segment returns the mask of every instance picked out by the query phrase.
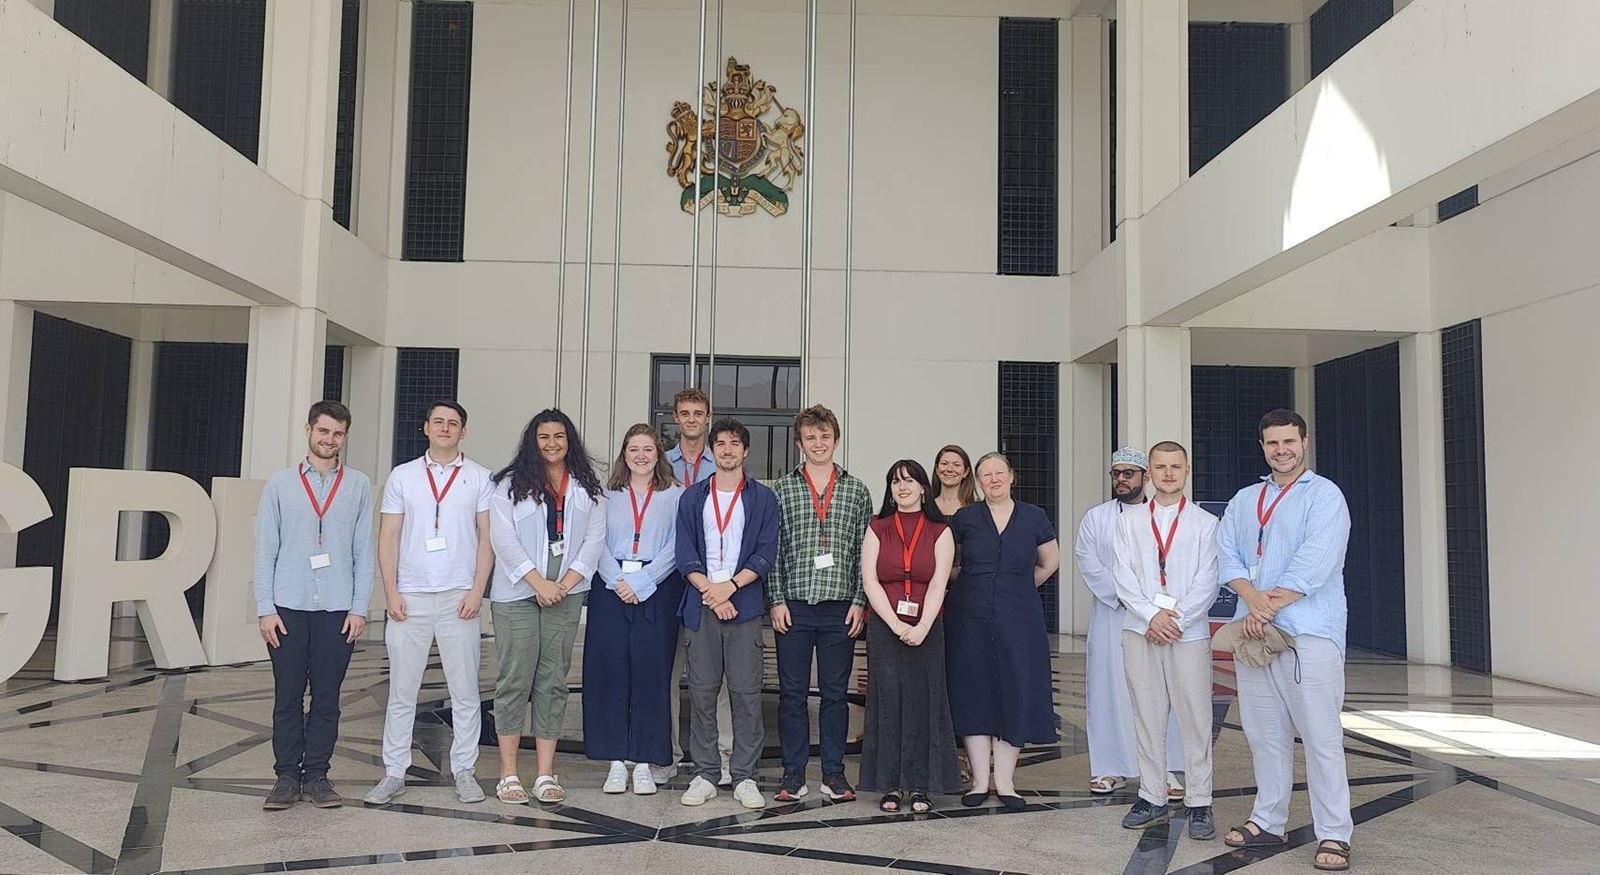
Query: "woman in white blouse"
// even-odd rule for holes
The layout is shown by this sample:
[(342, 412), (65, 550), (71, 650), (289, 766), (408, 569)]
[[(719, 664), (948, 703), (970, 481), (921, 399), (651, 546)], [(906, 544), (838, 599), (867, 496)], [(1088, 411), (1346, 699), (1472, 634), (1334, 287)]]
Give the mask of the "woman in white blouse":
[(602, 582), (591, 590), (583, 656), (583, 729), (586, 756), (611, 763), (603, 791), (622, 794), (629, 787), (628, 762), (633, 762), (632, 787), (636, 794), (655, 794), (656, 780), (672, 762), (671, 699), (675, 682), (671, 670), (678, 640), (678, 609), (685, 584), (675, 568), (675, 536), (678, 501), (684, 489), (676, 484), (658, 433), (648, 423), (630, 426), (611, 472), (605, 496), (605, 548), (599, 556), (597, 574)]
[(553, 769), (566, 704), (571, 654), (582, 609), (605, 539), (604, 497), (592, 463), (571, 420), (558, 409), (546, 409), (535, 416), (524, 431), (514, 460), (494, 476), (495, 488), (491, 502), (491, 540), (497, 560), (490, 595), (498, 661), (494, 711), (501, 767), (496, 797), (510, 804), (526, 804), (530, 797), (517, 775), (517, 759), (531, 692), (537, 771), (531, 795), (542, 803), (558, 803), (566, 796)]

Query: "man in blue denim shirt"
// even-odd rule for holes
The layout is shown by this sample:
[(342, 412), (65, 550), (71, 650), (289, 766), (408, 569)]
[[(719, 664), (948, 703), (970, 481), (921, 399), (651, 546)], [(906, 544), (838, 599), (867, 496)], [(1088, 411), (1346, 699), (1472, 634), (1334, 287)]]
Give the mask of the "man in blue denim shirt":
[(1349, 510), (1339, 487), (1306, 468), (1306, 421), (1293, 411), (1278, 409), (1265, 415), (1257, 431), (1271, 473), (1261, 484), (1245, 487), (1230, 501), (1218, 532), (1218, 581), (1239, 594), (1236, 617), (1242, 619), (1247, 637), (1262, 638), (1269, 623), (1295, 639), (1295, 651), (1280, 655), (1263, 669), (1236, 663), (1241, 720), (1252, 753), (1257, 792), (1250, 820), (1226, 834), (1225, 842), (1234, 847), (1284, 844), (1293, 774), (1294, 738), (1297, 732), (1303, 741), (1315, 832), (1319, 842), (1314, 858), (1318, 868), (1346, 868), (1353, 826), (1340, 720), (1344, 690), (1344, 658), (1347, 611), (1342, 572), (1350, 528)]
[(689, 487), (679, 501), (676, 565), (688, 584), (679, 610), (686, 630), (691, 712), (690, 746), (697, 773), (680, 800), (684, 805), (700, 805), (716, 796), (720, 762), (717, 750), (716, 699), (726, 679), (733, 721), (733, 752), (729, 763), (736, 801), (747, 808), (762, 808), (765, 802), (755, 781), (764, 737), (761, 708), (764, 597), (763, 582), (771, 572), (778, 548), (779, 514), (775, 494), (743, 471), (750, 440), (749, 430), (735, 419), (720, 419), (710, 434), (717, 470), (714, 476)]
[[(260, 633), (268, 645), (274, 674), (273, 746), (277, 779), (263, 806), (268, 810), (286, 809), (302, 797), (319, 807), (339, 807), (342, 798), (326, 777), (338, 730), (340, 690), (356, 640), (362, 634), (374, 577), (373, 493), (367, 476), (342, 464), (339, 457), (352, 419), (347, 407), (336, 401), (320, 401), (310, 408), (307, 425), (308, 454), (305, 460), (270, 477), (260, 498), (255, 536), (254, 586)], [(309, 715), (303, 707), (308, 682), (312, 698)]]

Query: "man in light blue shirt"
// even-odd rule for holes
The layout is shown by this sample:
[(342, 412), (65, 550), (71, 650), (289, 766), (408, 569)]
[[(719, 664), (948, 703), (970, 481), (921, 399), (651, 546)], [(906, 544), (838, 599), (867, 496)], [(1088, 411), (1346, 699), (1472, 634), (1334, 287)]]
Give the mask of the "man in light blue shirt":
[[(268, 810), (282, 810), (303, 798), (319, 807), (339, 807), (342, 798), (326, 777), (338, 731), (340, 690), (356, 640), (362, 634), (374, 579), (375, 555), (372, 488), (367, 476), (342, 464), (339, 456), (352, 418), (347, 408), (337, 401), (320, 401), (310, 408), (307, 425), (308, 453), (304, 461), (271, 476), (262, 492), (256, 524), (253, 582), (261, 635), (269, 646), (275, 689), (273, 729), (276, 781), (263, 806)], [(312, 695), (309, 715), (303, 708), (307, 684)]]
[(1347, 611), (1342, 572), (1350, 528), (1349, 509), (1338, 486), (1306, 469), (1307, 422), (1296, 412), (1277, 409), (1264, 416), (1257, 431), (1271, 473), (1261, 484), (1244, 487), (1229, 503), (1218, 532), (1218, 581), (1239, 594), (1236, 618), (1242, 620), (1247, 637), (1262, 638), (1269, 623), (1295, 639), (1294, 651), (1281, 654), (1264, 669), (1236, 663), (1241, 720), (1253, 758), (1257, 794), (1249, 822), (1228, 832), (1225, 842), (1234, 847), (1283, 844), (1293, 778), (1294, 738), (1297, 732), (1303, 741), (1314, 827), (1319, 842), (1314, 859), (1320, 868), (1347, 864), (1353, 827), (1340, 719), (1345, 684), (1344, 669)]

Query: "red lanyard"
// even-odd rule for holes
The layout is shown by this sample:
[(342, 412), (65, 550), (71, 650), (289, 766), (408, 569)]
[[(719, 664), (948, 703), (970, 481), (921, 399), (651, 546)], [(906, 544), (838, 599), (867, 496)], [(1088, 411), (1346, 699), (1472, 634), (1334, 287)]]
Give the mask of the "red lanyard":
[(719, 535), (719, 561), (725, 562), (725, 533), (732, 520), (744, 487), (744, 481), (742, 477), (735, 490), (726, 518), (723, 517), (720, 504), (719, 494), (714, 481), (710, 489), (714, 513), (714, 517)]
[(897, 511), (894, 517), (895, 528), (902, 545), (903, 571), (903, 581), (905, 597), (908, 601), (911, 597), (912, 583), (912, 567), (913, 555), (922, 535), (927, 519), (926, 514), (919, 514), (919, 518), (910, 541), (907, 542), (900, 515)]
[(636, 556), (639, 552), (643, 522), (654, 493), (653, 485), (648, 487), (643, 507), (639, 506), (636, 496), (630, 483), (629, 488), (630, 503), (632, 507), (634, 526), (632, 541), (632, 554)]
[(684, 467), (684, 471), (687, 478), (686, 486), (694, 485), (698, 480), (698, 472), (703, 461), (703, 451), (695, 456), (692, 469), (691, 469), (689, 460), (686, 455), (683, 459)]
[(1264, 483), (1258, 496), (1257, 509), (1257, 514), (1259, 526), (1256, 553), (1258, 559), (1263, 555), (1264, 541), (1264, 531), (1279, 504), (1304, 474), (1303, 472), (1284, 488), (1269, 506), (1265, 506), (1265, 500), (1268, 484)]
[(833, 499), (838, 477), (838, 468), (834, 467), (830, 473), (830, 478), (826, 488), (820, 495), (808, 472), (802, 467), (802, 473), (806, 481), (818, 522), (819, 528), (819, 535), (818, 542), (819, 548), (826, 549), (828, 542), (826, 526), (826, 519)]
[(319, 506), (310, 482), (306, 475), (305, 467), (300, 468), (300, 478), (313, 510), (317, 518), (317, 543), (320, 548), (323, 542), (323, 520), (325, 515), (330, 508), (340, 488), (345, 469), (340, 465), (325, 503)]
[(570, 471), (564, 471), (558, 494), (552, 496), (555, 519), (555, 527), (558, 541), (562, 540), (564, 535), (564, 512), (565, 494), (568, 487)]
[(454, 466), (442, 490), (438, 488), (430, 466), (425, 459), (425, 469), (431, 490), (436, 503), (435, 514), (435, 533), (436, 537), (440, 528), (440, 517), (442, 502), (449, 492), (464, 464), (464, 453), (460, 458), (462, 463)]
[(1175, 540), (1175, 535), (1181, 520), (1181, 515), (1186, 505), (1186, 497), (1182, 497), (1169, 529), (1164, 543), (1155, 519), (1156, 501), (1150, 500), (1150, 526), (1155, 539), (1158, 552), (1158, 562), (1160, 574), (1160, 585), (1164, 590), (1167, 584), (1166, 565), (1167, 557)]

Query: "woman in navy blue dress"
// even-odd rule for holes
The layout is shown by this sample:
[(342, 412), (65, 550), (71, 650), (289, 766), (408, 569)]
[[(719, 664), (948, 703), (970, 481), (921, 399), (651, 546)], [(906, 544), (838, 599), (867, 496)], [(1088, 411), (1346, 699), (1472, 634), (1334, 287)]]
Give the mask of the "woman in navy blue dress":
[(981, 458), (975, 470), (984, 500), (959, 510), (950, 524), (962, 550), (961, 579), (951, 587), (946, 615), (948, 692), (956, 735), (962, 736), (973, 772), (972, 790), (961, 801), (969, 807), (981, 804), (993, 790), (1008, 809), (1023, 809), (1025, 802), (1015, 792), (1014, 771), (1023, 745), (1054, 742), (1057, 738), (1052, 696), (1050, 652), (1039, 586), (1059, 569), (1060, 553), (1055, 531), (1041, 508), (1011, 499), (1013, 474), (1009, 461), (997, 452)]

